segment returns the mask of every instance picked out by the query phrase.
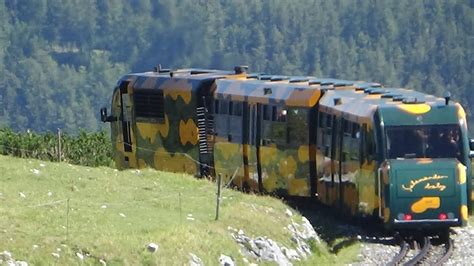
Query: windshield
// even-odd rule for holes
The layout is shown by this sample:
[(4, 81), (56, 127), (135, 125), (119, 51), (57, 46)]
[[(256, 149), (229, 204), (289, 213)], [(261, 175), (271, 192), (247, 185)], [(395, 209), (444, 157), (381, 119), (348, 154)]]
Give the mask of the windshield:
[(462, 147), (461, 143), (460, 130), (458, 125), (432, 125), (430, 126), (400, 126), (388, 127), (386, 128), (387, 140), (387, 154), (389, 159), (402, 158), (458, 158), (461, 162), (461, 153)]

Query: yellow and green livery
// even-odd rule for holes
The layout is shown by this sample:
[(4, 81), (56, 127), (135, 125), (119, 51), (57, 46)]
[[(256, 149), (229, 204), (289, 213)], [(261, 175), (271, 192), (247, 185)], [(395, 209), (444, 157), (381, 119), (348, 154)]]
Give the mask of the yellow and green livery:
[(466, 224), (473, 199), (471, 165), (473, 142), (469, 140), (465, 113), (460, 104), (450, 101), (449, 95), (441, 98), (402, 88), (385, 88), (379, 83), (299, 76), (280, 76), (246, 72), (248, 68), (240, 66), (231, 71), (199, 69), (183, 69), (173, 70), (157, 68), (151, 72), (127, 74), (119, 80), (113, 93), (110, 117), (104, 107), (101, 111), (102, 121), (111, 123), (111, 132), (116, 165), (119, 169), (151, 167), (166, 171), (189, 173), (200, 177), (222, 175), (225, 181), (241, 189), (287, 196), (313, 197), (348, 214), (358, 216), (377, 215), (390, 229), (413, 228), (444, 228)]

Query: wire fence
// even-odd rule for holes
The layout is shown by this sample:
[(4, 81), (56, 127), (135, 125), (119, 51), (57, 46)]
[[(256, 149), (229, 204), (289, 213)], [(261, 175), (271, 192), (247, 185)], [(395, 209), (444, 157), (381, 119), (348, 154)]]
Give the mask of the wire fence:
[[(204, 186), (194, 190), (193, 193), (179, 192), (153, 193), (152, 197), (135, 198), (131, 195), (129, 201), (122, 198), (107, 199), (107, 197), (88, 198), (80, 197), (71, 197), (47, 200), (44, 197), (38, 202), (31, 204), (33, 196), (38, 196), (38, 192), (30, 193), (26, 192), (16, 196), (12, 190), (8, 193), (0, 194), (0, 199), (7, 202), (11, 200), (15, 197), (22, 197), (25, 202), (15, 200), (13, 208), (20, 210), (26, 208), (32, 210), (27, 212), (31, 214), (31, 211), (42, 212), (41, 219), (51, 219), (56, 220), (55, 223), (61, 225), (64, 230), (59, 230), (59, 233), (67, 243), (71, 233), (81, 233), (83, 220), (90, 216), (97, 217), (97, 220), (103, 221), (102, 214), (117, 215), (112, 219), (131, 218), (135, 221), (152, 217), (156, 219), (156, 214), (153, 214), (153, 209), (171, 209), (171, 212), (162, 211), (168, 218), (174, 218), (160, 220), (161, 224), (164, 220), (168, 221), (169, 225), (175, 224), (179, 221), (180, 224), (201, 221), (207, 222), (212, 220), (214, 212), (209, 209), (214, 198), (216, 203), (215, 208), (215, 220), (219, 220), (219, 213), (223, 203), (233, 201), (233, 197), (228, 191), (222, 190), (221, 182), (216, 182), (216, 190), (209, 190), (209, 186)], [(138, 213), (140, 213), (139, 217), (133, 217)], [(55, 196), (48, 195), (50, 198)], [(170, 215), (175, 217), (168, 217)]]

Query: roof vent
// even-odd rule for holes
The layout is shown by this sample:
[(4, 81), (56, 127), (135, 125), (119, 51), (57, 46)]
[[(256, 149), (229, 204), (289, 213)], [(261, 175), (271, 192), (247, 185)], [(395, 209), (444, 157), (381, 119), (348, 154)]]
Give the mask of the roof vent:
[(260, 74), (258, 73), (252, 73), (247, 75), (247, 79), (258, 79)]
[(156, 72), (161, 73), (168, 72), (172, 71), (169, 69), (163, 69), (161, 65), (162, 64), (157, 64), (159, 65), (155, 66), (153, 71)]
[(372, 95), (378, 95), (383, 94), (388, 92), (387, 90), (377, 89), (372, 89), (374, 90), (370, 90), (368, 93)]
[(401, 101), (405, 104), (413, 104), (424, 103), (424, 101), (422, 100), (417, 99), (419, 98), (413, 97), (408, 97), (402, 100), (404, 101)]
[(234, 68), (235, 74), (240, 74), (245, 73), (247, 72), (249, 67), (245, 65), (241, 65), (239, 66), (235, 66)]
[(400, 97), (403, 95), (397, 94), (386, 93), (382, 95), (381, 98), (389, 98)]
[(334, 105), (336, 106), (342, 104), (342, 99), (340, 98), (335, 98), (333, 99), (334, 101)]
[(288, 78), (290, 77), (283, 76), (273, 76), (269, 79), (273, 82), (276, 81), (281, 81), (290, 79)]
[(288, 81), (291, 83), (307, 82), (309, 81), (309, 78), (300, 77), (302, 78), (297, 77), (299, 78), (292, 78)]
[(393, 97), (393, 101), (403, 101), (404, 100), (404, 96), (400, 95), (395, 96)]
[(264, 88), (264, 95), (267, 95), (272, 94), (272, 89), (270, 88)]
[(446, 91), (443, 95), (443, 96), (445, 99), (445, 105), (448, 105), (451, 97), (451, 93), (448, 91)]

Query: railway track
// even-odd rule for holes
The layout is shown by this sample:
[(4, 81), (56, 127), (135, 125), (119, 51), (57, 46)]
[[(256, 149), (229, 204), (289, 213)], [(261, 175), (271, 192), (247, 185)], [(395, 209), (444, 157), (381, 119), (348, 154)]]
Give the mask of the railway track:
[(400, 247), (399, 251), (387, 265), (407, 265), (409, 266), (422, 264), (431, 265), (442, 265), (448, 261), (452, 254), (454, 245), (453, 240), (449, 237), (449, 233), (447, 233), (434, 236), (410, 237), (403, 237), (400, 235), (395, 236), (398, 240)]

